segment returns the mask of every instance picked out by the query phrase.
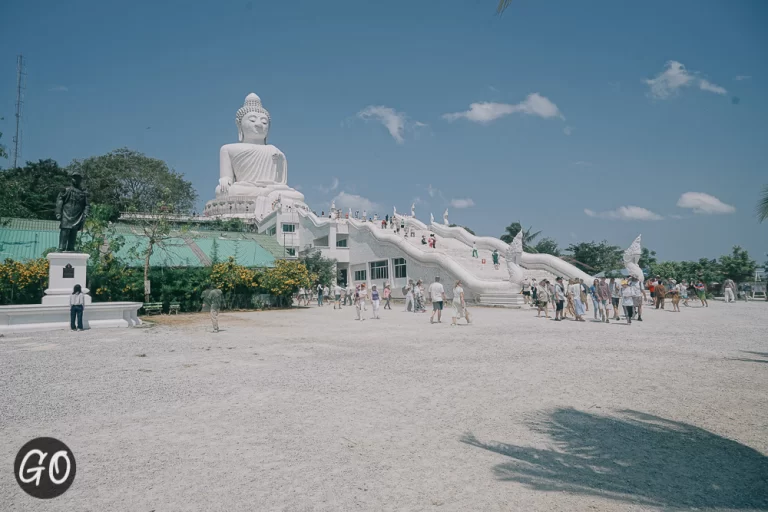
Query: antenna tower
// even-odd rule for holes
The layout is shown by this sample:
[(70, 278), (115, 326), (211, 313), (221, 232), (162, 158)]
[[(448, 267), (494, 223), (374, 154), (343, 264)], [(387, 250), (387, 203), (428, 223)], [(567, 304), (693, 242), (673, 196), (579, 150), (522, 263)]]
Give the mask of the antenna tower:
[(21, 144), (22, 130), (21, 126), (22, 116), (23, 98), (26, 86), (26, 73), (24, 64), (23, 55), (19, 54), (17, 57), (17, 85), (16, 108), (16, 128), (15, 135), (13, 139), (14, 146), (13, 157), (13, 168), (16, 168), (21, 158), (22, 142)]

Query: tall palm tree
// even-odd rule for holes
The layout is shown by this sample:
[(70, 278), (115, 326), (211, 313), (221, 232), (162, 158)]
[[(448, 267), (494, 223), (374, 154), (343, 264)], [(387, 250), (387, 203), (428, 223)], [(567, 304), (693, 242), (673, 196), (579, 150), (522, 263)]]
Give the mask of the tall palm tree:
[(526, 252), (532, 252), (534, 241), (538, 238), (542, 231), (532, 232), (532, 226), (527, 229), (529, 230), (524, 230), (520, 222), (514, 222), (505, 228), (505, 233), (501, 235), (500, 239), (507, 243), (511, 243), (520, 231), (523, 230), (523, 247)]
[(497, 8), (497, 14), (501, 15), (509, 6), (511, 4), (512, 0), (499, 0), (499, 2)]
[(768, 218), (768, 184), (763, 189), (762, 196), (757, 206), (756, 211), (757, 216), (759, 221), (762, 222)]

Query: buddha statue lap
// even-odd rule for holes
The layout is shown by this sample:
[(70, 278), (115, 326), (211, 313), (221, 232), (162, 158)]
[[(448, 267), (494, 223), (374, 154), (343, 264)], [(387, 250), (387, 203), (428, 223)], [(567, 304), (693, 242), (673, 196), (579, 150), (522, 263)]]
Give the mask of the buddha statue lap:
[(259, 97), (252, 92), (246, 98), (243, 106), (236, 113), (236, 124), (238, 128), (239, 142), (222, 146), (220, 152), (220, 175), (219, 184), (216, 188), (216, 201), (241, 200), (254, 204), (253, 214), (259, 217), (272, 212), (272, 206), (278, 198), (283, 205), (299, 204), (304, 206), (304, 195), (287, 185), (287, 163), (285, 155), (276, 147), (266, 142), (271, 122), (270, 114), (262, 105)]

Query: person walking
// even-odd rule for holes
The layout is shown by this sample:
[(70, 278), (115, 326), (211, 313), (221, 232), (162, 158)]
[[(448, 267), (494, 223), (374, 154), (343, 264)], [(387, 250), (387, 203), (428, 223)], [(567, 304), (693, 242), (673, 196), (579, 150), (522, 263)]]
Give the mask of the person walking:
[(363, 312), (368, 295), (367, 292), (365, 283), (361, 283), (356, 291), (355, 302), (357, 316), (357, 320), (364, 321)]
[(422, 312), (426, 312), (425, 303), (423, 284), (422, 280), (418, 280), (414, 288), (414, 312), (418, 313)]
[(537, 296), (536, 303), (538, 310), (537, 317), (540, 317), (540, 314), (543, 310), (545, 313), (545, 317), (549, 320), (548, 309), (548, 304), (550, 297), (548, 282), (549, 281), (545, 280), (537, 287)]
[(379, 319), (379, 312), (378, 314), (380, 303), (380, 295), (377, 289), (377, 285), (372, 285), (371, 295), (372, 311), (372, 319)]
[(563, 321), (563, 312), (564, 304), (566, 297), (566, 293), (562, 278), (557, 276), (556, 283), (554, 289), (554, 301), (556, 306), (555, 315), (555, 321)]
[(626, 312), (627, 324), (631, 324), (634, 311), (634, 293), (628, 283), (624, 282), (622, 286), (622, 304)]
[(633, 294), (633, 311), (637, 316), (637, 321), (642, 321), (642, 311), (643, 299), (642, 282), (637, 277), (633, 276), (630, 279), (630, 286), (632, 290)]
[(391, 298), (391, 288), (389, 283), (385, 283), (385, 288), (384, 286), (383, 294), (385, 302), (384, 309), (387, 309), (392, 310), (390, 302)]
[(474, 258), (478, 258), (478, 252), (475, 241), (474, 243), (473, 241), (472, 248), (472, 257)]
[(415, 311), (414, 296), (414, 284), (413, 280), (409, 280), (405, 288), (404, 286), (403, 292), (405, 296), (405, 307), (404, 312)]
[(499, 270), (499, 255), (498, 251), (495, 247), (492, 253), (492, 260), (495, 270)]
[(342, 288), (337, 282), (334, 287), (333, 293), (334, 295), (334, 310), (338, 308), (340, 310), (342, 306), (341, 300)]
[(318, 306), (323, 306), (323, 285), (319, 283), (318, 284), (316, 289), (317, 295), (317, 300)]
[(671, 299), (673, 310), (673, 312), (681, 312), (680, 309), (679, 304), (681, 297), (680, 289), (682, 288), (681, 284), (677, 284), (675, 280), (670, 280), (670, 289)]
[(589, 310), (588, 305), (588, 301), (589, 287), (584, 283), (583, 279), (578, 279), (581, 288), (580, 293), (580, 297), (586, 311), (587, 313)]
[(470, 322), (469, 316), (466, 310), (464, 291), (461, 285), (461, 280), (457, 281), (453, 290), (452, 309), (452, 321), (451, 326), (456, 326), (458, 318), (466, 318), (468, 325)]
[(731, 279), (729, 278), (724, 281), (724, 294), (726, 303), (736, 302), (736, 283)]
[(611, 303), (611, 295), (610, 288), (607, 282), (605, 276), (601, 278), (598, 288), (599, 307), (600, 307), (601, 320), (605, 322), (605, 323), (609, 323), (608, 315), (609, 307)]
[(346, 295), (345, 304), (346, 306), (348, 302), (348, 305), (353, 306), (354, 304), (355, 294), (356, 290), (354, 286), (350, 283), (347, 286), (346, 291)]
[(585, 314), (585, 307), (581, 297), (582, 289), (582, 284), (579, 279), (572, 279), (570, 289), (570, 294), (572, 301), (574, 317), (576, 321), (583, 322), (585, 321), (583, 317)]
[(613, 276), (610, 280), (609, 288), (611, 293), (611, 303), (613, 307), (614, 313), (613, 320), (620, 320), (619, 310), (622, 294), (622, 290), (621, 285)]
[(523, 280), (522, 285), (522, 293), (524, 301), (524, 304), (531, 304), (531, 292), (530, 290), (531, 284), (528, 278), (527, 278)]
[(75, 284), (69, 300), (70, 308), (70, 326), (72, 331), (83, 331), (83, 315), (85, 303), (85, 294), (82, 293), (81, 285)]
[(599, 283), (599, 279), (594, 279), (593, 283), (589, 289), (590, 295), (593, 305), (593, 315), (595, 320), (599, 320), (598, 319), (600, 312), (599, 303), (600, 305), (600, 300), (598, 294)]
[(445, 293), (443, 285), (440, 282), (440, 277), (436, 276), (434, 282), (429, 286), (429, 291), (433, 306), (433, 311), (430, 319), (430, 323), (434, 323), (434, 319), (435, 313), (437, 313), (438, 323), (441, 323), (441, 316), (443, 308), (443, 304), (445, 299)]
[(707, 288), (705, 283), (701, 280), (699, 280), (694, 287), (698, 296), (698, 297), (701, 302), (702, 306), (708, 307), (708, 304), (706, 296), (706, 292)]
[(203, 308), (207, 305), (209, 307), (211, 322), (212, 322), (213, 332), (218, 333), (219, 331), (218, 317), (222, 302), (223, 294), (221, 290), (217, 288), (211, 283), (209, 283), (208, 288), (202, 293), (203, 304)]
[(330, 302), (330, 289), (328, 285), (323, 286), (323, 303)]
[(660, 280), (655, 287), (655, 294), (656, 300), (655, 309), (660, 309), (658, 308), (664, 309), (666, 295), (667, 291), (665, 285)]

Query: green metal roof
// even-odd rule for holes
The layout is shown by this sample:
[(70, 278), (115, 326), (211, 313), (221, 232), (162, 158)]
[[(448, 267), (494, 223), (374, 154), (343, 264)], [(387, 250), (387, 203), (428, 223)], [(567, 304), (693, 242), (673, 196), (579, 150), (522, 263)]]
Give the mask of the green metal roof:
[[(238, 263), (245, 266), (272, 267), (276, 259), (284, 257), (284, 250), (273, 236), (245, 233), (198, 230), (171, 233), (174, 237), (168, 239), (156, 247), (150, 259), (150, 266), (205, 266), (207, 262), (201, 261), (200, 251), (211, 261), (213, 254), (214, 239), (218, 246), (218, 258), (220, 262), (231, 256), (235, 257)], [(41, 257), (45, 251), (58, 245), (59, 231), (59, 221), (52, 221), (29, 219), (3, 219), (3, 223), (0, 227), (0, 261), (8, 258), (21, 261)], [(115, 232), (125, 237), (125, 244), (115, 255), (131, 266), (144, 266), (143, 258), (134, 254), (146, 251), (147, 241), (138, 227), (130, 224), (117, 223), (113, 225)]]
[(21, 261), (42, 257), (43, 253), (49, 248), (58, 246), (59, 240), (58, 223), (54, 223), (57, 227), (57, 231), (40, 231), (32, 230), (12, 229), (0, 226), (0, 261), (7, 259), (11, 259)]

